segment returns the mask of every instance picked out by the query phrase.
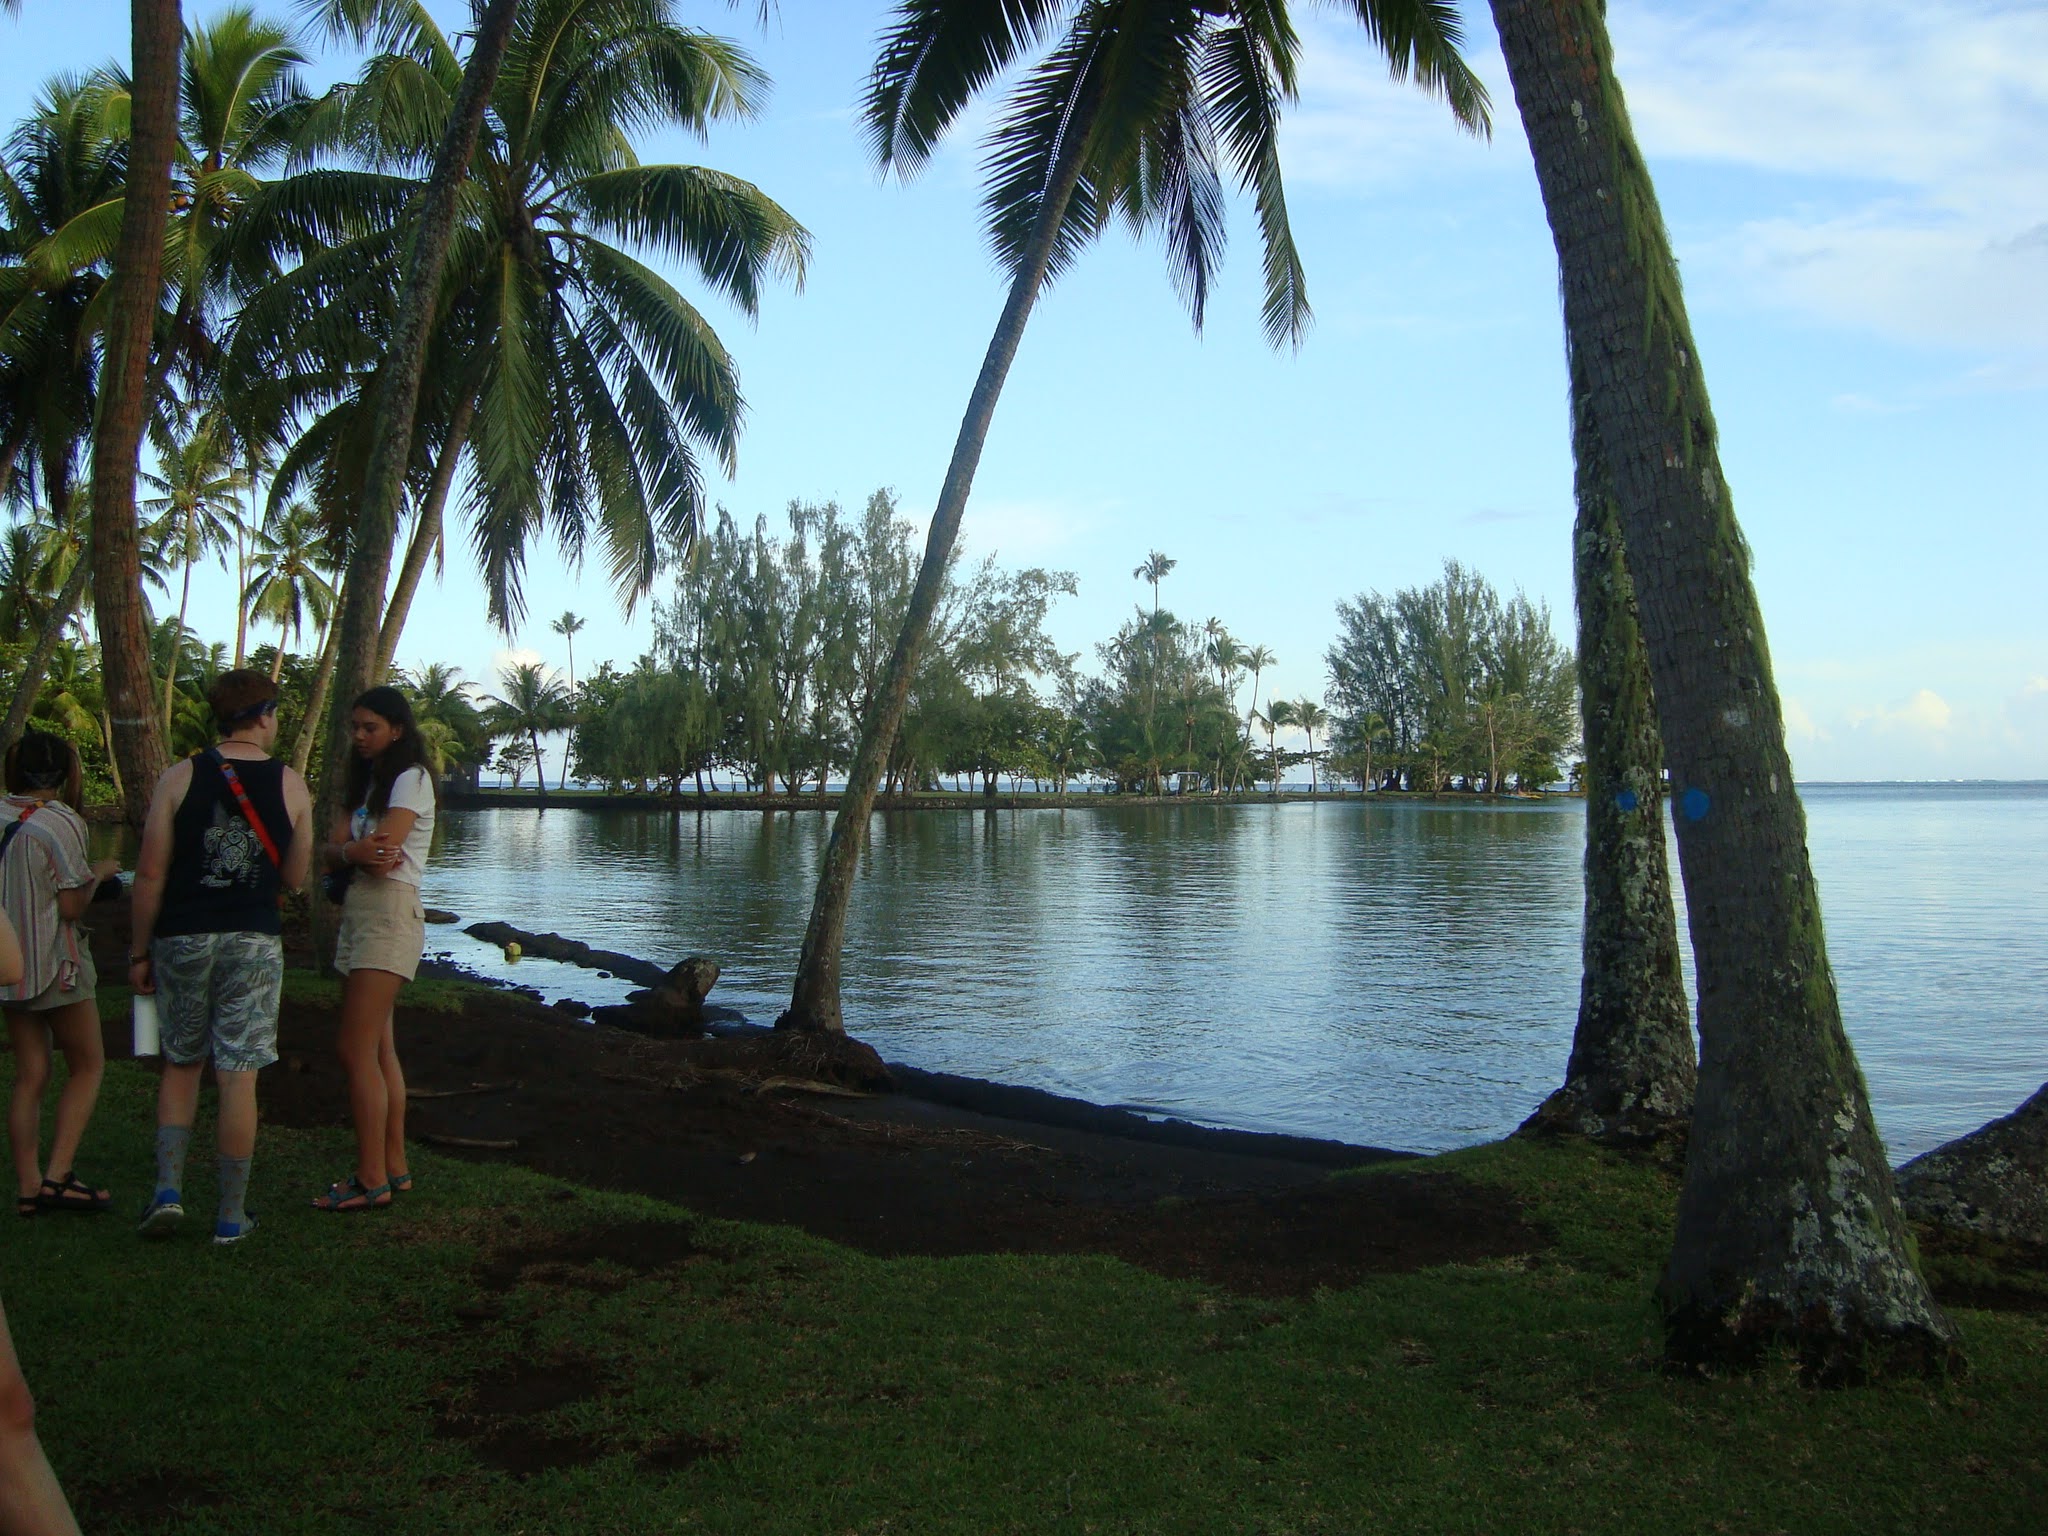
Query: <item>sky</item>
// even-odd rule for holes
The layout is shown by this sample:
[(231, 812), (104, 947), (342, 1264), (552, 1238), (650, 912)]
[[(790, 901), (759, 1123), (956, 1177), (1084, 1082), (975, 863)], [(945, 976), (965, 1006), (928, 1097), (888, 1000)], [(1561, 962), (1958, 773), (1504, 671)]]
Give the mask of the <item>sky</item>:
[[(1806, 0), (1802, 5), (1618, 0), (1609, 9), (1618, 70), (1677, 251), (1736, 509), (1749, 540), (1796, 772), (1808, 780), (2048, 778), (2048, 480), (2048, 9), (1997, 0)], [(969, 553), (1074, 572), (1080, 591), (1053, 610), (1053, 637), (1084, 660), (1149, 593), (1130, 573), (1155, 548), (1177, 560), (1161, 601), (1279, 654), (1264, 682), (1285, 697), (1320, 696), (1340, 599), (1429, 582), (1450, 557), (1549, 606), (1561, 638), (1570, 636), (1571, 477), (1555, 258), (1488, 13), (1464, 3), (1469, 53), (1495, 102), (1491, 141), (1460, 135), (1442, 104), (1396, 83), (1336, 6), (1298, 0), (1303, 86), (1282, 135), (1289, 204), (1316, 320), (1298, 351), (1272, 351), (1259, 331), (1259, 245), (1243, 204), (1203, 334), (1195, 335), (1158, 250), (1113, 229), (1042, 298), (1001, 400), (965, 523)], [(776, 82), (764, 114), (702, 143), (676, 134), (640, 142), (642, 160), (704, 163), (752, 180), (809, 227), (815, 251), (802, 289), (770, 289), (752, 323), (681, 278), (736, 356), (749, 409), (736, 475), (709, 492), (745, 524), (804, 499), (858, 508), (883, 486), (923, 526), (1004, 291), (980, 230), (980, 108), (914, 181), (881, 180), (871, 164), (855, 111), (887, 6), (878, 0), (785, 0), (764, 27), (754, 7), (684, 0), (686, 21), (742, 40)], [(509, 636), (491, 630), (466, 546), (452, 539), (445, 581), (422, 592), (400, 648), (400, 663), (453, 662), (489, 690), (507, 660), (569, 660), (548, 621), (570, 609), (584, 618), (575, 670), (631, 661), (651, 644), (649, 603), (624, 613), (601, 572), (533, 551), (524, 624)], [(127, 7), (104, 0), (26, 0), (0, 61), (0, 88), (18, 118), (42, 78), (125, 51)], [(195, 583), (193, 624), (211, 639), (232, 637), (232, 582), (212, 572)], [(312, 72), (322, 85), (349, 67), (330, 54)], [(436, 0), (431, 9), (458, 30), (467, 12)]]

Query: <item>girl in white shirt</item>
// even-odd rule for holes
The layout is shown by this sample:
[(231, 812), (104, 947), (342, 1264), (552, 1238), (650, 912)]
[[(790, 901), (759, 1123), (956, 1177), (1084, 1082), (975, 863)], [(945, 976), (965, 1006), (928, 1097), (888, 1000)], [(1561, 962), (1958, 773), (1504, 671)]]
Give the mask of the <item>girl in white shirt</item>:
[(352, 708), (348, 801), (355, 809), (335, 819), (325, 851), (329, 866), (350, 874), (334, 962), (345, 978), (337, 1046), (347, 1077), (358, 1150), (355, 1171), (313, 1201), (323, 1211), (351, 1213), (388, 1208), (394, 1195), (412, 1187), (403, 1137), (407, 1087), (395, 1047), (393, 1016), (397, 994), (416, 973), (424, 946), (424, 915), (419, 892), (436, 810), (436, 791), (425, 745), (420, 738), (409, 701), (395, 688), (380, 685), (361, 694)]

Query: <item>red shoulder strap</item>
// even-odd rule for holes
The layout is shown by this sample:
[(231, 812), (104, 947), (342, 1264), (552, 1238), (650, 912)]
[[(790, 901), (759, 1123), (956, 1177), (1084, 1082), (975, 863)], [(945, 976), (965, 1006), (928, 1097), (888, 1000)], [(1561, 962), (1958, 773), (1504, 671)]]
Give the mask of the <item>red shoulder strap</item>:
[(206, 754), (220, 771), (243, 815), (254, 832), (274, 867), (281, 868), (281, 856), (272, 836), (250, 799), (232, 765), (215, 747)]

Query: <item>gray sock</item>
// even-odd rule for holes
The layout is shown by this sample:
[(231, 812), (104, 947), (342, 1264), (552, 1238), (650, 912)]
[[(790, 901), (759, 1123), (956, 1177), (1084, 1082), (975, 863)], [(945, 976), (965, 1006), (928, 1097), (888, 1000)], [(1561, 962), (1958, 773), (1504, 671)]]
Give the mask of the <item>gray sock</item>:
[(219, 1198), (218, 1221), (224, 1225), (241, 1226), (246, 1220), (244, 1205), (252, 1159), (248, 1157), (234, 1158), (222, 1156), (218, 1159), (219, 1175)]
[(181, 1191), (186, 1157), (192, 1134), (191, 1126), (161, 1125), (157, 1128), (156, 1143), (157, 1174), (156, 1186), (159, 1191)]

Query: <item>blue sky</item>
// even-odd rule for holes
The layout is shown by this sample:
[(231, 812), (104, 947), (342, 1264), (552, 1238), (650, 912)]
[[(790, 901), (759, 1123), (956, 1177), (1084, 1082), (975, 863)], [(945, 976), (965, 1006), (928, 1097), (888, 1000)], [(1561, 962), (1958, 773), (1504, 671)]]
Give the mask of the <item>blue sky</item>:
[[(1994, 0), (1810, 0), (1801, 6), (1620, 0), (1610, 10), (1620, 73), (1681, 260), (1737, 509), (1750, 540), (1797, 769), (1803, 778), (2048, 778), (2048, 509), (2041, 464), (2048, 385), (2048, 11)], [(1298, 353), (1274, 353), (1260, 340), (1257, 245), (1243, 210), (1204, 336), (1194, 336), (1157, 252), (1113, 231), (1042, 300), (998, 411), (966, 524), (972, 551), (1075, 571), (1081, 587), (1052, 620), (1062, 647), (1089, 653), (1145, 594), (1129, 573), (1151, 548), (1178, 559), (1163, 601), (1276, 650), (1281, 694), (1319, 693), (1338, 599), (1430, 580), (1448, 556), (1547, 603), (1568, 636), (1570, 483), (1554, 255), (1485, 7), (1466, 5), (1472, 56), (1496, 100), (1492, 142), (1460, 137), (1442, 106), (1395, 84), (1333, 7), (1303, 3), (1304, 87), (1283, 139), (1289, 195), (1317, 320)], [(752, 6), (686, 5), (688, 20), (744, 39), (777, 83), (766, 115), (711, 142), (648, 141), (642, 158), (699, 160), (753, 179), (812, 229), (816, 252), (805, 290), (770, 292), (757, 325), (705, 303), (739, 362), (750, 411), (737, 477), (713, 494), (747, 521), (798, 498), (859, 505), (876, 486), (894, 486), (908, 516), (927, 517), (1003, 288), (979, 233), (977, 116), (914, 183), (878, 181), (853, 113), (886, 5), (865, 0), (782, 0), (778, 19), (759, 29)], [(570, 607), (586, 617), (577, 671), (647, 647), (649, 612), (621, 615), (601, 576), (535, 552), (526, 625), (509, 639), (487, 629), (466, 550), (452, 546), (446, 583), (417, 604), (400, 660), (451, 660), (487, 684), (510, 653), (566, 660), (545, 620)], [(125, 5), (27, 0), (0, 68), (16, 116), (42, 77), (126, 47)], [(197, 628), (230, 634), (230, 583), (213, 576), (194, 601)]]

